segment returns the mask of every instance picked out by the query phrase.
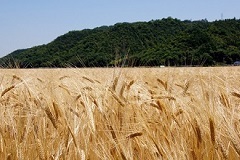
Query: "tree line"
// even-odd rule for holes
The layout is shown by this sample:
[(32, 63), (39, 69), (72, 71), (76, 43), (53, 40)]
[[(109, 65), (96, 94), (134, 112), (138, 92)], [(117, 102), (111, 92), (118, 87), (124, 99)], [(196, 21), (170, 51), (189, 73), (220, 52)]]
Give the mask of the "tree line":
[(103, 26), (92, 29), (86, 29), (78, 31), (71, 31), (63, 35), (58, 37), (50, 43), (26, 49), (17, 50), (0, 59), (0, 65), (3, 67), (11, 67), (15, 66), (28, 68), (47, 67), (107, 67), (119, 65), (130, 66), (158, 66), (162, 65), (169, 66), (206, 66), (227, 65), (231, 64), (240, 59), (240, 20), (235, 18), (231, 19), (217, 20), (209, 23), (206, 19), (196, 21), (184, 20), (184, 21), (174, 18), (169, 17), (157, 20), (152, 20), (148, 22), (120, 23), (110, 26)]

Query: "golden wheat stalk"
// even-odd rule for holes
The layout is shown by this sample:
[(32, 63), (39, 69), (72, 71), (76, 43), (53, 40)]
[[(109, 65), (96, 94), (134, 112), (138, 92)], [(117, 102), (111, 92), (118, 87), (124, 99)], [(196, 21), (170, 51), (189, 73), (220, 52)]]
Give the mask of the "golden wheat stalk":
[[(65, 138), (64, 145), (66, 149), (68, 146), (70, 133), (69, 129), (67, 130), (65, 130)], [(66, 134), (66, 132), (67, 132), (67, 133)]]
[(80, 117), (79, 113), (73, 110), (72, 108), (68, 107), (68, 108), (70, 111), (71, 112), (78, 117)]
[(36, 79), (42, 83), (44, 82), (42, 79), (38, 78)]
[(134, 83), (136, 81), (133, 80), (131, 81), (130, 82), (127, 86), (127, 90), (129, 90)]
[(179, 84), (174, 84), (177, 86), (183, 89), (183, 91), (185, 87), (184, 86)]
[(91, 98), (94, 100), (92, 100), (95, 106), (99, 109), (102, 114), (103, 110), (103, 109), (101, 105), (100, 106), (96, 98)]
[(240, 98), (240, 94), (236, 92), (232, 92), (231, 94), (236, 97), (239, 98)]
[(53, 100), (53, 107), (56, 117), (57, 121), (61, 116), (62, 118), (62, 115), (59, 105), (55, 102)]
[[(4, 150), (4, 144), (2, 134), (0, 136), (0, 152), (2, 153)], [(1, 131), (1, 130), (0, 129), (0, 131)]]
[(159, 109), (160, 110), (165, 113), (166, 113), (166, 110), (165, 103), (159, 100), (156, 101), (156, 102)]
[(18, 146), (17, 152), (17, 156), (19, 160), (23, 160), (24, 159), (23, 148), (23, 143), (20, 143)]
[(168, 85), (167, 81), (165, 82), (160, 79), (157, 79), (158, 82), (163, 86), (166, 91), (168, 90)]
[(49, 108), (50, 107), (46, 107), (44, 108), (45, 112), (52, 123), (55, 128), (57, 129), (58, 127), (57, 121), (55, 117), (53, 115)]
[(115, 91), (116, 91), (116, 88), (118, 83), (119, 77), (115, 77), (114, 82), (113, 80), (112, 90)]
[(116, 101), (122, 106), (125, 106), (124, 102), (110, 89), (108, 90), (112, 93), (111, 94)]
[(218, 137), (217, 140), (217, 144), (220, 149), (221, 152), (224, 159), (227, 160), (228, 158), (228, 152), (226, 148), (224, 146), (223, 141), (222, 143), (221, 138)]
[(171, 115), (173, 119), (177, 124), (180, 128), (181, 126), (178, 120), (174, 114), (171, 114)]
[(27, 131), (26, 126), (25, 126), (22, 134), (20, 139), (20, 143), (24, 142), (25, 138), (26, 140)]
[(84, 150), (80, 149), (81, 160), (86, 160), (86, 156)]
[(85, 90), (92, 91), (94, 89), (92, 87), (88, 86), (84, 87), (83, 90)]
[(213, 145), (215, 145), (215, 131), (214, 122), (212, 118), (209, 118), (209, 122), (210, 134), (211, 140)]
[(183, 112), (182, 108), (181, 110), (180, 108), (175, 114), (176, 117), (182, 114)]
[(196, 136), (197, 136), (198, 147), (200, 146), (198, 145), (202, 143), (202, 139), (201, 130), (199, 125), (196, 119), (194, 118), (193, 124), (195, 131)]
[(58, 79), (61, 80), (62, 80), (66, 78), (71, 78), (68, 76), (63, 76)]
[(123, 96), (126, 85), (126, 83), (124, 82), (120, 90), (120, 97), (124, 98), (124, 96)]
[(39, 153), (39, 159), (42, 160), (46, 160), (46, 156), (44, 150), (44, 149), (40, 140), (40, 139), (37, 138), (36, 140), (38, 153)]
[(8, 153), (6, 160), (13, 160), (14, 158), (13, 159), (13, 154), (12, 153)]
[(77, 142), (73, 132), (72, 131), (69, 125), (67, 125), (69, 131), (73, 139), (74, 144), (77, 149), (78, 147)]
[(158, 155), (161, 155), (162, 158), (164, 158), (163, 152), (160, 150), (160, 148), (152, 136), (150, 136), (150, 138), (153, 142), (158, 152)]
[(59, 88), (63, 88), (61, 89), (65, 90), (70, 96), (70, 92), (68, 88), (66, 87), (68, 86), (63, 85), (59, 85)]
[[(115, 132), (112, 126), (111, 125), (107, 125), (107, 126), (110, 131), (112, 137), (114, 141), (118, 143), (118, 140)], [(121, 156), (123, 160), (127, 160), (127, 159), (123, 152), (121, 147), (120, 146), (119, 151)]]
[(174, 100), (175, 102), (176, 98), (172, 96), (154, 96), (153, 99), (163, 99)]
[(19, 77), (15, 75), (13, 75), (13, 79), (14, 79), (18, 80), (22, 82), (23, 81), (22, 78)]
[(160, 109), (159, 105), (156, 104), (151, 102), (150, 105), (151, 106), (155, 108)]
[(226, 95), (222, 92), (221, 91), (220, 97), (219, 95), (220, 99), (220, 102), (225, 106), (223, 107), (228, 107), (229, 109), (230, 105), (229, 101)]
[(134, 138), (140, 136), (144, 135), (143, 134), (142, 132), (138, 132), (131, 134), (125, 138), (131, 139), (132, 138)]
[(82, 97), (82, 95), (80, 94), (76, 96), (75, 101), (76, 101)]
[(94, 80), (91, 79), (85, 76), (82, 76), (82, 78), (92, 83), (94, 83)]
[(14, 88), (15, 88), (15, 85), (13, 85), (7, 88), (1, 93), (1, 97), (2, 97), (8, 92)]
[(239, 139), (234, 136), (232, 136), (231, 141), (235, 150), (238, 154), (240, 157), (240, 146), (239, 141), (240, 143)]
[(185, 84), (185, 86), (183, 92), (184, 95), (188, 93), (187, 92), (190, 86), (190, 81), (187, 81)]
[(116, 141), (117, 141), (117, 137), (113, 128), (111, 125), (107, 125), (108, 129), (109, 129), (113, 139)]

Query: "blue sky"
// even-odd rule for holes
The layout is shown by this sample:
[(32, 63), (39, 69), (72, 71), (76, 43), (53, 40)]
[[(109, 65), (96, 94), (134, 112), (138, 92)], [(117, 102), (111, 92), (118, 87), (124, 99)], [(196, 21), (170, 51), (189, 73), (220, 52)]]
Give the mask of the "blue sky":
[(85, 0), (6, 0), (0, 0), (0, 57), (1, 57), (17, 49), (27, 48), (43, 44), (47, 44), (59, 36), (64, 34), (72, 30), (79, 30), (98, 27), (104, 25), (112, 25), (119, 22), (125, 22), (148, 21), (158, 19), (166, 18), (170, 16), (182, 20), (196, 20), (205, 19), (212, 21), (221, 19), (221, 14), (225, 20), (225, 18), (240, 18), (240, 0), (163, 0)]

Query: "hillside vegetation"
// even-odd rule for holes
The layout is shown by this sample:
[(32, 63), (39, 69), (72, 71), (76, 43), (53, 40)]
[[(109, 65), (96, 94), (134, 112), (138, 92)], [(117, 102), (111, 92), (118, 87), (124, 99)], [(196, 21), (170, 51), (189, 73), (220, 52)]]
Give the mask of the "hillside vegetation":
[(187, 67), (178, 68), (172, 67), (164, 68), (116, 68), (47, 69), (22, 69), (0, 70), (0, 107), (0, 159), (18, 159), (63, 160), (67, 159), (80, 160), (160, 160), (177, 159), (181, 160), (190, 159), (197, 160), (214, 159), (233, 160), (240, 159), (240, 96), (239, 67)]
[(235, 61), (240, 59), (240, 20), (235, 18), (210, 22), (206, 20), (192, 21), (187, 20), (183, 21), (169, 17), (159, 20), (152, 20), (148, 22), (124, 23), (118, 23), (112, 26), (104, 26), (91, 29), (86, 29), (79, 31), (71, 31), (64, 35), (60, 36), (50, 43), (45, 45), (37, 46), (28, 49), (18, 50), (4, 57), (0, 61), (1, 67), (10, 67), (18, 65), (20, 67), (66, 67), (70, 66), (83, 67), (92, 67), (115, 66), (121, 64), (132, 66), (154, 66), (165, 65), (178, 66), (201, 65), (207, 66), (231, 64)]

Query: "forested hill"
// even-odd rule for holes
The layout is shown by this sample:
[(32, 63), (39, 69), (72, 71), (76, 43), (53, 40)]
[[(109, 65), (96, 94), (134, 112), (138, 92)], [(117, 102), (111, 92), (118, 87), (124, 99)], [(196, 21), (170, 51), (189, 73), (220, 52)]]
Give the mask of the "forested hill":
[(125, 23), (118, 23), (112, 26), (104, 26), (92, 29), (87, 29), (79, 31), (71, 31), (64, 35), (60, 36), (50, 43), (45, 45), (37, 46), (28, 49), (18, 50), (0, 59), (0, 66), (5, 67), (10, 67), (18, 65), (20, 67), (66, 67), (70, 66), (75, 67), (99, 67), (120, 65), (131, 66), (157, 66), (162, 65), (181, 66), (202, 65), (207, 66), (231, 64), (235, 61), (240, 59), (240, 20), (235, 18), (210, 22), (206, 20), (192, 21), (187, 20), (183, 21), (169, 17), (159, 20), (154, 20), (147, 22)]

